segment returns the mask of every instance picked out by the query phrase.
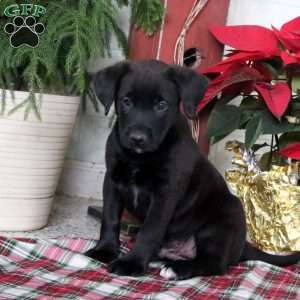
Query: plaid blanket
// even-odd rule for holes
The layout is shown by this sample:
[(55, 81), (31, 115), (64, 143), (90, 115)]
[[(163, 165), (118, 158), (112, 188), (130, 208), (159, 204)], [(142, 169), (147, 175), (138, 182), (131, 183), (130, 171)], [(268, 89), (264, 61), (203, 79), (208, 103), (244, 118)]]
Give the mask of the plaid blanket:
[[(139, 278), (127, 277), (120, 277), (107, 273), (106, 265), (85, 257), (82, 253), (94, 246), (95, 241), (80, 239), (34, 240), (26, 239), (9, 239), (0, 237), (0, 299), (41, 299), (45, 300), (56, 299), (119, 299), (123, 300), (132, 299), (182, 300), (195, 299), (300, 299), (300, 264), (286, 268), (275, 267), (261, 262), (247, 262), (231, 268), (225, 276), (199, 277), (182, 281), (165, 281), (159, 275), (159, 268), (151, 268), (148, 275)], [(128, 244), (122, 244), (122, 252), (128, 251)]]

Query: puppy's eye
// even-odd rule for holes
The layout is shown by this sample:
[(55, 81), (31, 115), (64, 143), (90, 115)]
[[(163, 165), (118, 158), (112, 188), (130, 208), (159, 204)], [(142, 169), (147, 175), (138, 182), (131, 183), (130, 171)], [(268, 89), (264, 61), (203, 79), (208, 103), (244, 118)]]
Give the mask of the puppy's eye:
[(162, 100), (158, 102), (154, 107), (155, 110), (159, 112), (163, 112), (167, 110), (168, 108), (168, 102), (164, 100)]
[(124, 111), (127, 112), (128, 112), (130, 108), (131, 108), (133, 104), (131, 99), (128, 97), (123, 97), (121, 100), (121, 104)]

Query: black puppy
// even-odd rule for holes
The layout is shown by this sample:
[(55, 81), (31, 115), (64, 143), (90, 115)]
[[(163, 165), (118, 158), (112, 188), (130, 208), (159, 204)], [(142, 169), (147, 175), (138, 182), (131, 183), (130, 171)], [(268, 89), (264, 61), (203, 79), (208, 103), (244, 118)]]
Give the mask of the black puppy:
[[(254, 248), (246, 242), (246, 229), (244, 212), (240, 200), (230, 193), (223, 178), (206, 158), (202, 155), (193, 139), (186, 118), (180, 113), (180, 100), (182, 100), (185, 115), (190, 118), (195, 117), (197, 104), (202, 98), (207, 86), (207, 79), (191, 70), (183, 67), (170, 66), (157, 60), (136, 62), (122, 62), (101, 71), (95, 75), (95, 90), (107, 113), (114, 101), (117, 115), (117, 120), (107, 142), (106, 155), (106, 172), (103, 191), (104, 211), (100, 239), (96, 247), (87, 252), (88, 256), (106, 263), (110, 262), (109, 271), (121, 275), (139, 276), (145, 272), (150, 261), (159, 258), (165, 259), (165, 267), (161, 272), (162, 276), (169, 279), (183, 279), (198, 275), (218, 275), (225, 273), (228, 267), (244, 260), (260, 260), (282, 266), (296, 263), (300, 258), (300, 252), (286, 257), (269, 255)], [(119, 258), (119, 245), (120, 219), (124, 207), (141, 220), (142, 224), (133, 249), (128, 255)]]

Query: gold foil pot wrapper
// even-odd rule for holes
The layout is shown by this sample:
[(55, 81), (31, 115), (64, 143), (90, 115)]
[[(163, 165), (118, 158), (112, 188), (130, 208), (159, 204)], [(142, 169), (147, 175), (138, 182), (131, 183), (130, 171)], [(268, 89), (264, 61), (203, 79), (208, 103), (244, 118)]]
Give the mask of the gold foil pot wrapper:
[(257, 165), (254, 154), (244, 149), (243, 144), (236, 141), (226, 143), (226, 149), (233, 152), (233, 158), (232, 162), (237, 168), (225, 171), (225, 177), (234, 192), (241, 200), (244, 206), (246, 216), (247, 228), (250, 239), (256, 246), (265, 251), (284, 254), (295, 251), (300, 251), (300, 186), (297, 185), (298, 177), (298, 163), (293, 163), (286, 166), (272, 166), (271, 170), (262, 172)]

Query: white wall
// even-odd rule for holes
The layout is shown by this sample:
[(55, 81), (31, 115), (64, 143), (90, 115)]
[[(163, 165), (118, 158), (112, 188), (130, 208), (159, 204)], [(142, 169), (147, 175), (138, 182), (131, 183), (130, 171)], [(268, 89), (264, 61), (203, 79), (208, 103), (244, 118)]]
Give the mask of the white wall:
[[(66, 160), (64, 169), (61, 178), (58, 191), (68, 195), (100, 199), (102, 196), (102, 184), (104, 172), (104, 150), (107, 137), (110, 130), (109, 127), (110, 118), (104, 116), (102, 105), (99, 105), (101, 110), (100, 113), (95, 112), (92, 106), (89, 105), (86, 113), (80, 112), (75, 127)], [(107, 66), (124, 59), (123, 55), (117, 44), (116, 40), (112, 38), (111, 53), (111, 58), (100, 58), (90, 63), (89, 71), (95, 72)], [(129, 30), (129, 8), (124, 8), (121, 12), (119, 22), (121, 28), (128, 34)]]
[(231, 0), (230, 3), (229, 13), (227, 23), (229, 25), (240, 25), (244, 24), (257, 25), (265, 26), (270, 28), (272, 26), (279, 27), (287, 21), (300, 15), (300, 0), (264, 0), (266, 1), (258, 0)]
[[(300, 0), (264, 0), (266, 1), (258, 0), (231, 0), (227, 22), (228, 25), (242, 25), (246, 24), (253, 25), (261, 25), (269, 28), (273, 25), (279, 29), (283, 23), (300, 15)], [(222, 173), (231, 166), (231, 154), (225, 151), (224, 149), (226, 141), (236, 139), (244, 141), (243, 133), (239, 132), (235, 132), (222, 141), (211, 147), (210, 155), (210, 159)], [(269, 139), (269, 137), (263, 137), (262, 140)]]

